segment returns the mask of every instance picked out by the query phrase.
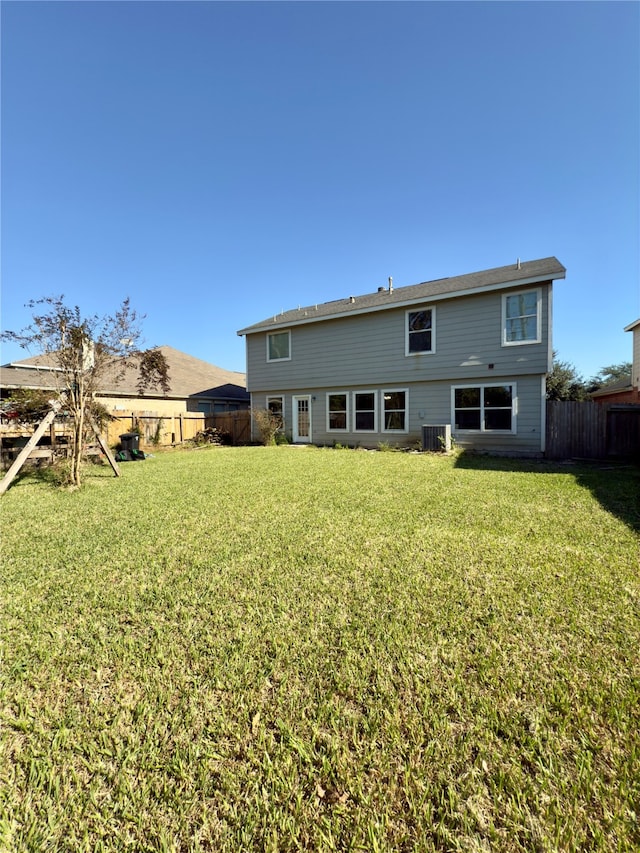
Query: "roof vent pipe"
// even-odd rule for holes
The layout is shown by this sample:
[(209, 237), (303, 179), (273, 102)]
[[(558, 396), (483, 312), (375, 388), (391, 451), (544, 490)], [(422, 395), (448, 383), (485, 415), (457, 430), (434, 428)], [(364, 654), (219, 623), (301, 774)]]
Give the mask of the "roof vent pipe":
[(517, 258), (517, 269), (519, 270), (521, 269), (521, 265), (520, 258)]
[(389, 293), (393, 293), (393, 280), (391, 276), (390, 275), (388, 279), (389, 287)]

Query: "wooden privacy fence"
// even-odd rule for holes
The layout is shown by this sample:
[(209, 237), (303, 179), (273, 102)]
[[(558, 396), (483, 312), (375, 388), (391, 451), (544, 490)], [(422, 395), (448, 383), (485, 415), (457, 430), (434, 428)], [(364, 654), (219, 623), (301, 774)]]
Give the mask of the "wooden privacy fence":
[(242, 410), (240, 411), (215, 414), (207, 417), (207, 424), (216, 428), (229, 435), (233, 445), (246, 444), (250, 443), (251, 439), (251, 414), (249, 410)]
[(139, 430), (141, 446), (169, 446), (179, 444), (194, 439), (197, 434), (211, 428), (215, 428), (229, 435), (231, 443), (235, 445), (250, 442), (250, 412), (245, 410), (211, 415), (193, 412), (183, 412), (172, 415), (161, 415), (157, 412), (145, 411), (134, 411), (120, 414), (112, 413), (113, 420), (106, 425), (107, 443), (111, 446), (118, 444), (121, 435)]
[(640, 405), (615, 403), (603, 404), (593, 402), (547, 401), (546, 456), (553, 459), (570, 458), (600, 459), (611, 458), (640, 458)]

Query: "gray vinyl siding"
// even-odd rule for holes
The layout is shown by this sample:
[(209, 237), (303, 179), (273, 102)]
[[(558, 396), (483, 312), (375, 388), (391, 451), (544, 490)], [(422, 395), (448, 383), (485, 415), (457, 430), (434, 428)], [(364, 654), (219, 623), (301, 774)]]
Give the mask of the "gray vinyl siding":
[[(247, 379), (253, 407), (263, 408), (268, 396), (284, 397), (285, 431), (290, 438), (293, 424), (292, 396), (307, 395), (311, 396), (312, 443), (320, 445), (346, 444), (373, 448), (382, 442), (405, 447), (420, 443), (422, 424), (452, 424), (452, 386), (516, 384), (517, 404), (515, 435), (505, 431), (485, 432), (452, 432), (458, 447), (496, 453), (539, 455), (544, 447), (542, 429), (544, 400), (542, 379), (549, 369), (549, 283), (529, 287), (458, 297), (412, 306), (410, 310), (419, 310), (423, 305), (435, 311), (435, 352), (406, 356), (405, 351), (406, 307), (291, 326), (291, 359), (282, 362), (267, 362), (266, 331), (247, 334)], [(541, 289), (541, 343), (502, 347), (502, 294), (534, 289)], [(407, 390), (407, 431), (400, 434), (382, 431), (381, 390)], [(353, 430), (353, 391), (376, 391), (378, 406), (376, 431), (367, 433)], [(327, 392), (349, 393), (350, 421), (348, 431), (327, 431)]]
[(405, 356), (405, 336), (406, 308), (399, 308), (291, 327), (291, 360), (267, 363), (266, 332), (247, 334), (247, 373), (248, 389), (253, 392), (276, 388), (282, 391), (304, 388), (322, 388), (368, 386), (404, 386), (408, 383), (441, 380), (459, 382), (481, 377), (486, 381), (509, 375), (539, 375), (548, 372), (548, 284), (542, 284), (542, 338), (541, 343), (502, 347), (502, 292), (491, 292), (426, 304), (435, 310), (435, 353)]
[[(311, 395), (312, 443), (319, 445), (347, 444), (351, 446), (374, 447), (381, 443), (402, 447), (417, 446), (421, 439), (421, 424), (452, 424), (452, 387), (458, 385), (515, 384), (517, 397), (516, 434), (500, 431), (489, 433), (472, 432), (468, 433), (457, 432), (452, 426), (452, 433), (458, 447), (494, 453), (507, 453), (515, 455), (539, 455), (544, 447), (541, 432), (543, 402), (541, 377), (537, 375), (503, 377), (498, 380), (484, 376), (466, 377), (462, 383), (438, 380), (391, 385), (387, 383), (348, 385), (342, 384), (329, 387), (308, 385), (291, 390), (276, 388), (252, 394), (252, 407), (265, 408), (267, 397), (284, 396), (285, 432), (290, 439), (293, 424), (292, 397), (300, 395)], [(381, 391), (393, 389), (408, 391), (408, 431), (404, 433), (390, 433), (382, 430)], [(353, 429), (353, 391), (371, 391), (376, 393), (378, 407), (377, 430), (373, 432), (360, 432)], [(328, 431), (326, 427), (327, 419), (327, 392), (347, 393), (349, 397), (349, 429), (345, 431)]]

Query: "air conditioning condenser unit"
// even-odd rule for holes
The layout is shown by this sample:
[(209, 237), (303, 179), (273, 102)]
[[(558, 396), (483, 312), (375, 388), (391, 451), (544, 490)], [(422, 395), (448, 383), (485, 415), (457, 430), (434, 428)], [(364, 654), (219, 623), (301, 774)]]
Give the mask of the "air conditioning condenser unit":
[(440, 452), (450, 452), (451, 448), (451, 427), (449, 423), (442, 425), (422, 425), (422, 447), (423, 451)]

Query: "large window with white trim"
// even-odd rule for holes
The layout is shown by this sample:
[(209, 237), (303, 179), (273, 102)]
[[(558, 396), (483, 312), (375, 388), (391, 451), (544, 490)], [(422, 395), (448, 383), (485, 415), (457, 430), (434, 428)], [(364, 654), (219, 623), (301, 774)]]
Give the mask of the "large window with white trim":
[(375, 391), (361, 391), (353, 393), (354, 431), (358, 431), (375, 432), (377, 428), (377, 410), (376, 403), (377, 395)]
[(460, 386), (452, 388), (452, 396), (453, 421), (455, 431), (471, 431), (490, 432), (499, 431), (515, 433), (516, 429), (516, 384), (506, 384), (504, 385), (490, 385)]
[(348, 427), (348, 397), (347, 393), (341, 392), (327, 393), (327, 431), (347, 431)]
[(408, 432), (408, 419), (407, 415), (408, 405), (408, 390), (404, 389), (382, 390), (382, 398), (383, 412), (382, 410), (383, 423), (382, 432)]
[(406, 356), (435, 352), (435, 307), (408, 310), (406, 314), (405, 331), (405, 352)]
[(541, 289), (532, 290), (502, 295), (503, 345), (508, 346), (535, 343), (541, 342)]
[(277, 361), (291, 360), (291, 333), (289, 329), (285, 331), (280, 331), (267, 334), (267, 362)]

